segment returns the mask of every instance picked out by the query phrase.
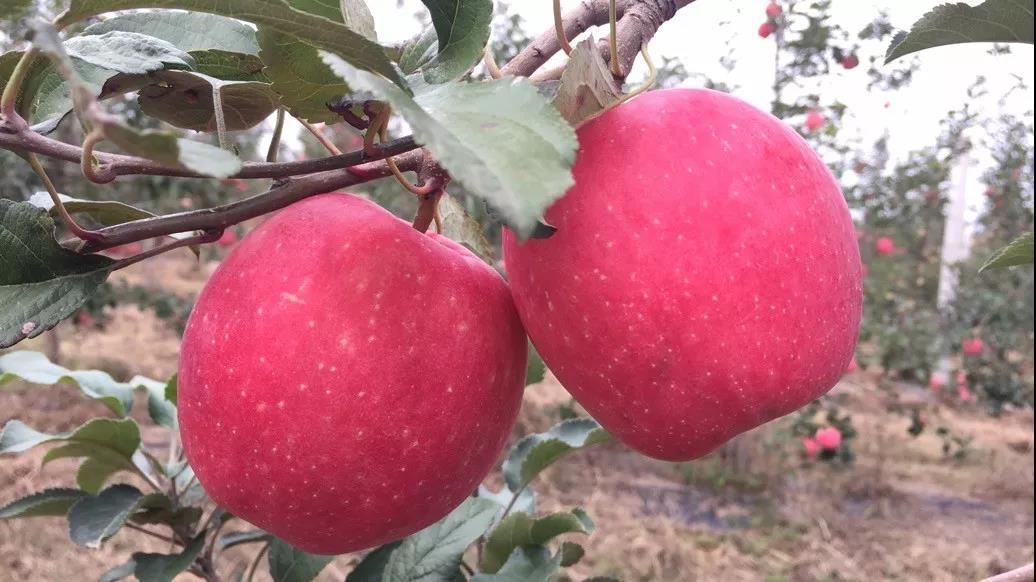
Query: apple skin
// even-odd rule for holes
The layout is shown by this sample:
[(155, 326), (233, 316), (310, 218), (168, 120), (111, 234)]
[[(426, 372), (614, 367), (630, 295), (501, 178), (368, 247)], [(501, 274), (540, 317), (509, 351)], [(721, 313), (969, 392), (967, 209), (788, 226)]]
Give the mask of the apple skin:
[(519, 242), (511, 232), (504, 232), (504, 256), (516, 305), (534, 345), (565, 388), (615, 437), (648, 456), (668, 460), (698, 459), (736, 435), (799, 408), (828, 391), (843, 374), (854, 353), (862, 307), (861, 263), (855, 233), (845, 200), (831, 174), (799, 135), (775, 118), (727, 94), (705, 90), (672, 89), (649, 92), (606, 113), (577, 130), (581, 146), (574, 168), (575, 185), (546, 211), (546, 221), (559, 229), (551, 238)]
[(765, 10), (766, 15), (770, 18), (773, 19), (777, 18), (782, 12), (781, 6), (775, 2), (770, 2), (767, 6)]
[(772, 23), (768, 21), (761, 24), (758, 30), (758, 35), (762, 38), (767, 38), (775, 31), (775, 27)]
[(846, 56), (840, 61), (844, 69), (849, 70), (853, 69), (859, 65), (859, 58), (854, 54)]
[(179, 417), (185, 453), (206, 491), (215, 501), (233, 513), (313, 554), (337, 554), (363, 549), (409, 535), (443, 517), (473, 491), (496, 462), (515, 421), (524, 385), (527, 342), (506, 283), (499, 274), (458, 244), (438, 235), (421, 233), (369, 201), (348, 194), (324, 194), (291, 205), (254, 230), (232, 250), (202, 292), (188, 323), (182, 345), (178, 391)]

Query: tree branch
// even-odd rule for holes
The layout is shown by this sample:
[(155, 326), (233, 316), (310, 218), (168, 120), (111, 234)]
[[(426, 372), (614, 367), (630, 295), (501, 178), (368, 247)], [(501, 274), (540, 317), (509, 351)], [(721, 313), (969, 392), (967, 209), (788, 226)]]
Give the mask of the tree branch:
[[(108, 227), (98, 230), (98, 240), (84, 242), (79, 251), (84, 252), (95, 252), (128, 243), (154, 237), (198, 230), (209, 231), (221, 229), (277, 210), (310, 196), (353, 186), (391, 175), (386, 163), (379, 161), (352, 168), (349, 172), (334, 170), (316, 173), (277, 185), (266, 192), (249, 198), (213, 208), (142, 219)], [(396, 157), (396, 163), (402, 171), (416, 171), (421, 165), (422, 153), (414, 151)]]
[[(372, 153), (356, 151), (314, 160), (275, 163), (259, 162), (246, 162), (241, 171), (230, 177), (244, 179), (283, 178), (351, 167), (404, 153), (419, 148), (410, 136), (377, 145)], [(92, 153), (99, 163), (95, 170), (98, 179), (109, 182), (122, 175), (149, 175), (194, 178), (202, 178), (206, 176), (178, 167), (166, 166), (144, 158), (96, 151)], [(22, 150), (73, 163), (81, 164), (83, 148), (52, 139), (27, 129), (23, 131), (10, 131), (6, 125), (0, 124), (0, 148), (17, 151)]]
[[(219, 207), (133, 221), (100, 229), (97, 240), (83, 241), (80, 251), (93, 252), (144, 239), (191, 231), (217, 232), (227, 227), (277, 210), (310, 196), (352, 186), (390, 175), (390, 167), (382, 160), (392, 156), (402, 171), (416, 171), (421, 167), (423, 155), (412, 137), (406, 137), (358, 151), (311, 161), (273, 163), (249, 162), (232, 178), (249, 179), (270, 178), (283, 180), (265, 193)], [(622, 74), (627, 74), (640, 49), (677, 10), (690, 4), (695, 0), (616, 0), (618, 57)], [(61, 142), (13, 124), (8, 120), (0, 120), (0, 147), (17, 151), (26, 151), (78, 164), (82, 162), (83, 148)], [(198, 178), (199, 174), (177, 167), (165, 166), (144, 158), (93, 151), (96, 160), (95, 177), (108, 181), (122, 175), (138, 174)], [(526, 47), (501, 70), (505, 74), (530, 77), (549, 59), (561, 49), (553, 27)], [(609, 0), (582, 0), (580, 6), (563, 16), (562, 27), (567, 38), (572, 39), (592, 27), (606, 24), (609, 20)], [(602, 46), (607, 53), (607, 39)], [(290, 176), (304, 176), (285, 181)]]
[[(617, 0), (616, 5), (618, 21), (618, 41), (620, 67), (624, 74), (628, 73), (642, 45), (653, 37), (662, 23), (672, 18), (679, 9), (691, 4), (695, 0)], [(553, 27), (537, 38), (501, 69), (503, 74), (530, 77), (555, 54), (562, 50)], [(580, 5), (563, 16), (563, 27), (566, 37), (570, 40), (593, 27), (606, 25), (609, 21), (609, 0), (583, 0)], [(605, 49), (606, 61), (608, 55), (606, 39)]]

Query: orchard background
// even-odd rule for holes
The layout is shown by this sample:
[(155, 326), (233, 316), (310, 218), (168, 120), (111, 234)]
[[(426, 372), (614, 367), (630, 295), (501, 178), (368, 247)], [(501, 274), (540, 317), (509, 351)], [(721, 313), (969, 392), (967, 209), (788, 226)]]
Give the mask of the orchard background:
[[(907, 30), (931, 8), (930, 2), (781, 2), (700, 0), (677, 11), (649, 42), (657, 66), (653, 88), (708, 87), (728, 91), (771, 113), (797, 130), (817, 151), (843, 187), (858, 235), (864, 266), (864, 318), (855, 358), (840, 383), (817, 402), (731, 441), (702, 460), (676, 464), (653, 461), (585, 429), (586, 447), (543, 469), (531, 485), (538, 514), (569, 515), (561, 538), (536, 542), (557, 549), (567, 568), (509, 579), (536, 580), (978, 580), (1033, 561), (1033, 273), (1030, 266), (980, 271), (992, 254), (1033, 228), (1033, 48), (1024, 44), (962, 44), (914, 53), (885, 64), (896, 30)], [(0, 425), (15, 419), (42, 433), (65, 433), (97, 417), (112, 417), (112, 400), (137, 399), (130, 415), (139, 425), (142, 448), (176, 461), (177, 444), (169, 428), (166, 380), (178, 370), (180, 339), (196, 296), (224, 257), (262, 218), (237, 222), (214, 237), (201, 234), (197, 257), (181, 248), (116, 271), (71, 316), (39, 336), (0, 351)], [(0, 450), (0, 580), (95, 580), (114, 568), (143, 579), (377, 580), (368, 570), (374, 561), (358, 552), (326, 560), (292, 552), (239, 519), (224, 519), (188, 474), (174, 477), (204, 510), (204, 531), (221, 538), (196, 554), (209, 562), (161, 563), (163, 573), (141, 571), (142, 553), (188, 556), (193, 542), (176, 545), (141, 532), (193, 516), (135, 507), (154, 521), (130, 521), (119, 531), (69, 540), (69, 520), (21, 515), (8, 503), (49, 487), (70, 487), (81, 479), (80, 458), (44, 459), (44, 448)], [(85, 201), (116, 200), (157, 215), (213, 207), (263, 193), (270, 181), (125, 175), (110, 184), (86, 181), (78, 166), (43, 156), (42, 164), (58, 191), (80, 200), (84, 221), (102, 216)], [(328, 155), (328, 144), (348, 153), (365, 146), (361, 133), (319, 107), (336, 95), (334, 82), (315, 89), (315, 101), (291, 90), (300, 80), (282, 71), (267, 71), (280, 98), (318, 125), (312, 133), (288, 115), (278, 144), (271, 147), (276, 115), (238, 131), (218, 131), (220, 144), (246, 159), (317, 160)], [(514, 223), (457, 186), (440, 209), (446, 232), (500, 267), (500, 222)], [(511, 442), (586, 414), (536, 358)], [(497, 64), (509, 63), (542, 32), (554, 27), (549, 2), (496, 3), (489, 46)], [(379, 43), (402, 43), (430, 26), (420, 2), (370, 2)], [(0, 198), (48, 204), (40, 177), (10, 148), (0, 149)], [(422, 215), (418, 199), (390, 178), (352, 187), (406, 220)], [(149, 117), (129, 94), (105, 101), (130, 127), (146, 131), (177, 121), (175, 110), (152, 104)], [(26, 20), (5, 17), (0, 28), (0, 50), (23, 50)], [(481, 497), (509, 504), (505, 477), (494, 470)], [(118, 259), (146, 252), (158, 245), (157, 238), (104, 249)], [(64, 121), (50, 136), (69, 143), (83, 143), (79, 124)], [(29, 10), (50, 19), (67, 7), (61, 0), (30, 3)], [(110, 480), (145, 489), (147, 469)], [(648, 69), (639, 59), (625, 85), (635, 90)], [(391, 139), (409, 135), (408, 126), (395, 118), (386, 131)], [(481, 549), (468, 548), (464, 563), (487, 564)], [(7, 82), (16, 59), (0, 60), (0, 80)], [(472, 75), (487, 80), (492, 75), (479, 63)], [(248, 100), (231, 104), (248, 117)]]

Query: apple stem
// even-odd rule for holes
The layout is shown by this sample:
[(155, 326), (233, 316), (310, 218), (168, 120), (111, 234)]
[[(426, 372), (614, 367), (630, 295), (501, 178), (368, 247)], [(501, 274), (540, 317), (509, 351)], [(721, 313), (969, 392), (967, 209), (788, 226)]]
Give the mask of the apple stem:
[(266, 159), (266, 163), (273, 163), (277, 161), (281, 142), (285, 117), (285, 110), (282, 106), (277, 109), (276, 120), (269, 148), (267, 152)]
[(31, 167), (41, 180), (61, 218), (65, 223), (67, 228), (77, 237), (86, 241), (103, 239), (103, 235), (97, 231), (87, 229), (78, 224), (66, 208), (49, 176), (41, 164), (39, 159), (35, 154), (29, 153), (26, 157)]
[[(573, 50), (567, 38), (564, 28), (564, 21), (562, 16), (560, 0), (553, 0), (553, 10), (555, 33), (558, 42), (561, 48), (566, 55), (570, 55)], [(611, 10), (614, 11), (615, 7), (614, 0), (611, 1)]]
[(426, 232), (431, 224), (435, 221), (438, 232), (441, 232), (442, 226), (441, 217), (438, 216), (438, 201), (444, 192), (440, 187), (430, 193), (420, 197), (420, 202), (418, 210), (413, 222), (413, 227), (420, 232)]

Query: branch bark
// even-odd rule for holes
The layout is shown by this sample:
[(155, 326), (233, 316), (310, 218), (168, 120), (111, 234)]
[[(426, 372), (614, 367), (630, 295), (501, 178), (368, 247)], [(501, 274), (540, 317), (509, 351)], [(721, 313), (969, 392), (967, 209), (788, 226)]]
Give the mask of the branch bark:
[[(628, 73), (642, 44), (650, 40), (664, 22), (672, 18), (678, 10), (694, 2), (696, 0), (616, 0), (618, 23), (618, 48), (620, 68), (624, 75)], [(552, 28), (539, 36), (501, 69), (503, 75), (531, 76), (554, 55), (560, 51), (561, 47), (555, 32)], [(571, 39), (593, 27), (606, 25), (609, 20), (609, 0), (582, 0), (579, 6), (563, 16), (565, 36)], [(603, 43), (605, 57), (608, 61), (607, 39)]]
[[(282, 180), (266, 192), (247, 199), (214, 208), (139, 220), (100, 229), (98, 240), (84, 241), (80, 251), (94, 252), (135, 241), (182, 232), (197, 231), (216, 231), (279, 209), (310, 196), (352, 186), (390, 175), (390, 169), (383, 159), (396, 156), (396, 164), (404, 171), (416, 171), (421, 168), (422, 155), (412, 137), (406, 137), (376, 146), (368, 152), (360, 151), (310, 161), (273, 163), (247, 163), (234, 178), (249, 179), (271, 178)], [(676, 11), (690, 4), (695, 0), (616, 0), (618, 57), (622, 74), (627, 74), (640, 49)], [(0, 119), (0, 147), (16, 151), (26, 151), (78, 164), (82, 159), (82, 148), (55, 140)], [(98, 179), (110, 181), (119, 176), (136, 174), (196, 178), (202, 176), (182, 168), (165, 166), (142, 158), (111, 153), (93, 152), (100, 165), (95, 169)], [(502, 68), (502, 74), (530, 77), (561, 48), (552, 26)], [(563, 16), (563, 28), (567, 38), (573, 38), (592, 27), (608, 24), (610, 0), (583, 0), (578, 7)], [(607, 56), (607, 40), (602, 46)]]
[[(401, 154), (419, 148), (411, 136), (377, 145), (372, 153), (358, 151), (312, 160), (289, 162), (246, 162), (241, 170), (232, 178), (249, 179), (282, 178), (351, 167)], [(133, 156), (95, 151), (93, 155), (101, 163), (95, 170), (99, 180), (110, 182), (120, 175), (149, 175), (192, 178), (205, 178), (202, 175), (183, 168), (166, 166), (150, 160)], [(16, 151), (21, 150), (77, 164), (81, 163), (83, 151), (81, 147), (55, 140), (31, 131), (11, 131), (0, 123), (0, 148)]]
[[(352, 168), (349, 172), (334, 170), (316, 173), (275, 186), (268, 191), (240, 201), (217, 207), (138, 220), (104, 228), (97, 231), (100, 236), (98, 240), (84, 242), (79, 251), (84, 252), (94, 252), (144, 239), (197, 230), (207, 231), (221, 229), (277, 210), (310, 196), (353, 186), (391, 175), (386, 162), (379, 161)], [(423, 156), (420, 151), (412, 151), (396, 158), (397, 165), (404, 171), (416, 171), (420, 167)]]

